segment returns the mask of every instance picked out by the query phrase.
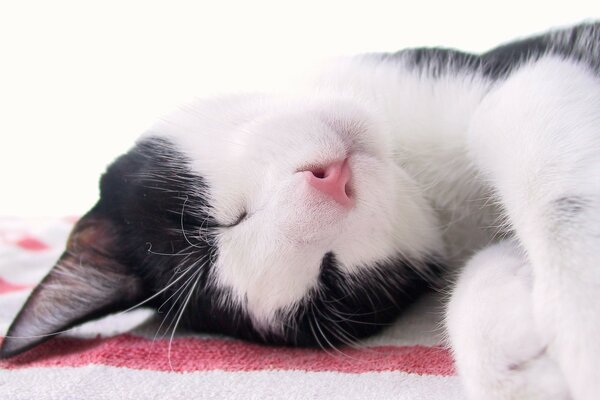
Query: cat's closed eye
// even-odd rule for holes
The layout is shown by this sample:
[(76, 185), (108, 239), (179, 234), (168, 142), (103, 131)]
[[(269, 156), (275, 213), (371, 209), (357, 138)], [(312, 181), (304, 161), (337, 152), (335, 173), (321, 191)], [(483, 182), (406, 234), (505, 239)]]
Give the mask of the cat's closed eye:
[(248, 219), (248, 213), (245, 211), (243, 211), (243, 212), (239, 214), (239, 216), (234, 219), (233, 222), (229, 223), (225, 223), (220, 225), (221, 227), (226, 228), (231, 228), (236, 226), (243, 222), (247, 217)]

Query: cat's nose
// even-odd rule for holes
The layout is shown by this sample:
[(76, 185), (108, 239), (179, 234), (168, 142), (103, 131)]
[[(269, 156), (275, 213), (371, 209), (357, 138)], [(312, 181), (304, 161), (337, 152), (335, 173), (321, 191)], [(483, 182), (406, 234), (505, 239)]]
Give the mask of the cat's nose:
[(322, 167), (315, 167), (302, 171), (309, 185), (330, 197), (342, 206), (350, 208), (355, 204), (352, 195), (350, 186), (351, 172), (347, 157), (346, 159), (330, 163)]

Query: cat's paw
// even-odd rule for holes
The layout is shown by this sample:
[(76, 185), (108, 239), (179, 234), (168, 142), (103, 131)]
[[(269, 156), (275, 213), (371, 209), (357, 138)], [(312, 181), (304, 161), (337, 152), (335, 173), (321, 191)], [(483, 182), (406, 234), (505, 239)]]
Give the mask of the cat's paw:
[[(568, 383), (573, 399), (578, 400), (595, 400), (600, 398), (600, 342), (598, 338), (600, 331), (600, 301), (597, 290), (593, 285), (583, 284), (567, 274), (562, 274), (561, 278), (552, 283), (545, 285), (543, 281), (534, 291), (533, 300), (533, 306), (536, 325), (544, 342), (548, 343), (547, 352), (560, 366)], [(586, 284), (593, 281), (586, 279)]]
[(509, 399), (570, 400), (568, 388), (560, 370), (547, 351), (547, 345), (537, 331), (533, 316), (530, 267), (514, 244), (506, 242), (491, 247), (479, 253), (470, 261), (462, 272), (455, 286), (447, 311), (447, 328), (458, 371), (470, 399), (488, 399), (492, 400)]

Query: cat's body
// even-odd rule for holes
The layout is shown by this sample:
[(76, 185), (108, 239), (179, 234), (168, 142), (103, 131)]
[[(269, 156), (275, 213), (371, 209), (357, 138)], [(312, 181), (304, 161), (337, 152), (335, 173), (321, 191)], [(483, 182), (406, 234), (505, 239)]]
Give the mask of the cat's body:
[(65, 253), (43, 284), (37, 288), (11, 328), (1, 354), (17, 354), (40, 340), (17, 338), (46, 334), (111, 311), (127, 308), (152, 296), (148, 304), (172, 306), (172, 323), (272, 343), (327, 346), (371, 334), (394, 317), (432, 281), (448, 272), (457, 271), (476, 253), (452, 288), (447, 324), (459, 371), (472, 398), (593, 399), (600, 395), (600, 346), (596, 339), (600, 326), (600, 24), (588, 24), (507, 45), (479, 56), (441, 49), (422, 49), (344, 59), (322, 72), (312, 84), (288, 94), (235, 96), (196, 102), (166, 118), (145, 134), (134, 149), (116, 161), (102, 179), (100, 202), (77, 224)]

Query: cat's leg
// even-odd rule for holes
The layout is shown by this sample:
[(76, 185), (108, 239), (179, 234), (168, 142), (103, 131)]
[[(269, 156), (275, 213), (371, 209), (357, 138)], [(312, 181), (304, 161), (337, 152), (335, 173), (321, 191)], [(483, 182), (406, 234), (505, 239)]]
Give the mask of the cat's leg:
[(462, 272), (452, 291), (452, 296), (447, 308), (446, 323), (449, 339), (453, 349), (457, 368), (470, 399), (506, 400), (510, 399), (519, 400), (523, 399), (556, 400), (569, 399), (568, 390), (558, 366), (546, 353), (547, 343), (543, 342), (534, 323), (531, 293), (531, 267), (526, 258), (513, 243), (505, 242), (483, 250), (471, 259)]
[(560, 365), (574, 400), (600, 399), (600, 77), (581, 64), (556, 58), (546, 58), (523, 67), (486, 96), (473, 118), (469, 134), (470, 150), (476, 164), (495, 189), (511, 224), (532, 265), (533, 279), (532, 295), (534, 320), (544, 343), (548, 343), (548, 353)]

